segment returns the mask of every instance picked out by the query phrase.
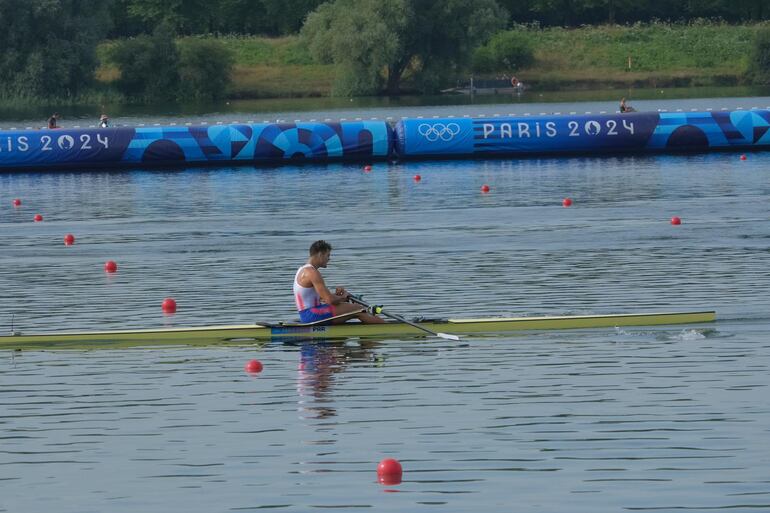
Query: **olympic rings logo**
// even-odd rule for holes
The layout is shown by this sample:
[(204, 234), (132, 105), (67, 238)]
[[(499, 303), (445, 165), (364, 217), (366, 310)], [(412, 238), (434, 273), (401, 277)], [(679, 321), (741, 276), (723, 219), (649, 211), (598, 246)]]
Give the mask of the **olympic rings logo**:
[(447, 123), (449, 124), (439, 123), (431, 124), (427, 123), (423, 123), (418, 126), (417, 130), (419, 134), (425, 137), (428, 141), (433, 142), (440, 140), (447, 142), (453, 139), (460, 131), (460, 126), (456, 123)]

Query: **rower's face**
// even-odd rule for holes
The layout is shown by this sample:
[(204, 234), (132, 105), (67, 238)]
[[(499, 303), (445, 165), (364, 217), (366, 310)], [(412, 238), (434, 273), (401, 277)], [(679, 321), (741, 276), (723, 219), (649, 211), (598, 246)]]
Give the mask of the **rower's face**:
[(329, 250), (328, 252), (322, 253), (319, 256), (319, 267), (321, 267), (326, 268), (328, 263), (330, 260), (331, 253)]

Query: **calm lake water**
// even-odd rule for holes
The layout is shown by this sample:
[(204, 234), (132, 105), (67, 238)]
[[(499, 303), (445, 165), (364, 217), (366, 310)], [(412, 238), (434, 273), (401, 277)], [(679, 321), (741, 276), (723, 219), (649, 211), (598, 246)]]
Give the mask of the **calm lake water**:
[[(293, 318), (291, 280), (313, 239), (326, 238), (336, 247), (326, 278), (402, 314), (451, 317), (716, 309), (720, 320), (712, 325), (563, 331), (465, 338), (460, 343), (427, 339), (266, 344), (262, 346), (74, 351), (0, 352), (0, 512), (191, 512), (279, 510), (588, 512), (770, 509), (770, 407), (767, 400), (770, 368), (770, 153), (750, 153), (746, 161), (727, 153), (712, 155), (377, 163), (369, 174), (358, 165), (0, 174), (0, 330), (36, 331), (228, 324)], [(383, 457), (399, 458), (404, 468), (403, 483), (392, 487), (377, 484), (375, 469)], [(769, 98), (719, 99), (729, 106), (770, 106)], [(178, 314), (164, 317), (159, 304), (168, 295), (178, 300)], [(257, 377), (244, 374), (243, 364), (254, 357), (265, 363)], [(101, 267), (109, 258), (118, 262), (118, 273), (108, 277)], [(687, 108), (707, 108), (716, 100), (686, 100)], [(572, 110), (597, 110), (593, 104), (564, 104)], [(62, 245), (65, 233), (75, 234), (75, 246)], [(681, 227), (668, 223), (673, 215), (683, 218)], [(198, 117), (166, 119), (180, 124)], [(454, 115), (454, 107), (434, 111)]]

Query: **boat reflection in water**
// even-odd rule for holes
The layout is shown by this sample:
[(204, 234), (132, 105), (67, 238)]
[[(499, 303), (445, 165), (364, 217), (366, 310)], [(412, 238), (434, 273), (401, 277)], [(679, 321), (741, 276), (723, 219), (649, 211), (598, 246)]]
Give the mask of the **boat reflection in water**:
[(286, 343), (300, 346), (297, 383), (299, 418), (323, 419), (335, 416), (337, 413), (334, 407), (335, 401), (332, 391), (337, 374), (343, 372), (349, 365), (362, 364), (368, 364), (378, 366), (382, 364), (382, 358), (374, 350), (379, 344), (375, 341), (361, 341), (356, 345), (350, 345), (344, 342), (321, 339), (305, 339)]

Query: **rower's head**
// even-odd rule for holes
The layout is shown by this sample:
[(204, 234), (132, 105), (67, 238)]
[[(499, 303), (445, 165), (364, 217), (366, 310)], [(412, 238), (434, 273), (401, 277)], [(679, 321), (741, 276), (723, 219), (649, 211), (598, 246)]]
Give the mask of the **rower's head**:
[(311, 245), (309, 250), (310, 262), (316, 267), (326, 267), (330, 258), (332, 247), (329, 243), (324, 240), (317, 240)]

